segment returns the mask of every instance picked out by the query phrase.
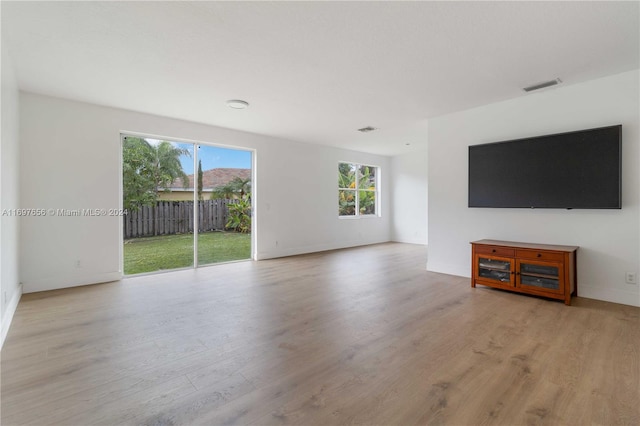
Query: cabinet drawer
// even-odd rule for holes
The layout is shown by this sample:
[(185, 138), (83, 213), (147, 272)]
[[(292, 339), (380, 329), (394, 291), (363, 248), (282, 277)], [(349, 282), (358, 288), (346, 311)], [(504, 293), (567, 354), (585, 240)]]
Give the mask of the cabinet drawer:
[(564, 254), (555, 252), (551, 252), (531, 250), (518, 249), (516, 252), (516, 257), (520, 258), (533, 259), (547, 261), (564, 261)]
[(498, 256), (504, 256), (513, 257), (516, 251), (512, 248), (497, 246), (486, 246), (480, 245), (475, 247), (476, 253), (483, 254), (490, 254)]

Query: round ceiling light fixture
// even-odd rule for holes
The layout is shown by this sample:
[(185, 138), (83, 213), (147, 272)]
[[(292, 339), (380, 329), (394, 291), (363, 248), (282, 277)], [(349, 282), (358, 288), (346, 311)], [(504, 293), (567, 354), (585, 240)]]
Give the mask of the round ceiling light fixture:
[(246, 109), (249, 105), (249, 103), (245, 101), (241, 100), (229, 100), (227, 101), (226, 102), (227, 106), (234, 109)]

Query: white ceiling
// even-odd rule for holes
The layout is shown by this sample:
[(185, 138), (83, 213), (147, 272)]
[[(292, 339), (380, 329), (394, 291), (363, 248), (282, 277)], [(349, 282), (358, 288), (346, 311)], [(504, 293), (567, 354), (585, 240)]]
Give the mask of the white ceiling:
[[(22, 90), (188, 120), (311, 143), (326, 144), (389, 156), (426, 148), (426, 122), (431, 117), (520, 96), (536, 96), (522, 92), (521, 87), (559, 77), (565, 85), (639, 68), (639, 2), (380, 2), (2, 2), (2, 31)], [(246, 110), (233, 110), (224, 105), (227, 99), (244, 99), (252, 105)], [(355, 130), (369, 125), (378, 130), (364, 135)]]

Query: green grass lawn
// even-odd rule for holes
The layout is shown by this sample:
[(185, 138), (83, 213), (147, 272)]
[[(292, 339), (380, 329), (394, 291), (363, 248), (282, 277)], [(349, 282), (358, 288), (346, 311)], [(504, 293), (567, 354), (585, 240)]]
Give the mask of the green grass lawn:
[[(193, 234), (161, 236), (125, 240), (124, 247), (124, 271), (126, 275), (162, 270), (188, 267), (193, 265)], [(200, 234), (198, 240), (198, 264), (201, 265), (220, 262), (247, 259), (251, 258), (251, 235), (232, 232), (210, 232)]]

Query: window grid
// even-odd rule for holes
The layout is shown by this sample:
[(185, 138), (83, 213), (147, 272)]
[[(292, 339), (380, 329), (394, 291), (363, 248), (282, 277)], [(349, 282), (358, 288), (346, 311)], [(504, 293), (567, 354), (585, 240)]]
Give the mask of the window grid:
[(356, 163), (340, 162), (338, 166), (339, 171), (338, 180), (338, 207), (339, 217), (372, 217), (379, 216), (378, 178), (379, 172), (379, 168), (375, 166), (365, 165)]

